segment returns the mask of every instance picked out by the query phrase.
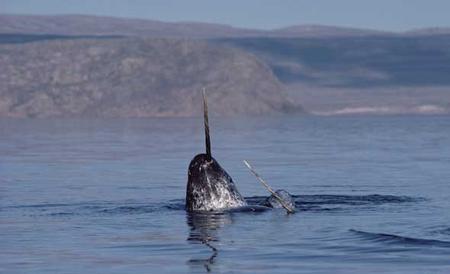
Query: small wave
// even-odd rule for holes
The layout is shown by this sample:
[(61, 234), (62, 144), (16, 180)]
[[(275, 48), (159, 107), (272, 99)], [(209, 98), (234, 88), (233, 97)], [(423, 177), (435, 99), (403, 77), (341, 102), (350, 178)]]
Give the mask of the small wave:
[(232, 212), (230, 213), (237, 212), (262, 212), (272, 209), (270, 208), (265, 206), (257, 205), (250, 205), (246, 206), (237, 208), (232, 208), (234, 209), (227, 210), (227, 212)]
[(370, 240), (376, 242), (388, 244), (402, 245), (423, 246), (434, 246), (441, 247), (450, 248), (450, 242), (446, 241), (427, 239), (407, 237), (392, 234), (378, 233), (374, 233), (357, 230), (351, 229), (349, 231), (358, 235), (367, 240)]
[[(135, 201), (123, 201), (119, 202), (107, 201), (92, 201), (83, 203), (63, 204), (49, 204), (17, 205), (4, 207), (0, 209), (1, 210), (19, 209), (24, 214), (34, 216), (67, 216), (91, 215), (102, 214), (143, 214), (166, 210), (175, 211), (181, 211), (185, 209), (185, 203), (183, 199), (175, 199), (162, 203), (150, 203)], [(356, 207), (372, 207), (384, 204), (393, 204), (417, 202), (424, 199), (404, 196), (383, 195), (374, 194), (370, 195), (292, 195), (296, 208), (300, 211), (334, 211), (347, 210)], [(237, 209), (231, 210), (231, 212), (262, 212), (268, 209), (261, 206), (267, 198), (267, 196), (253, 196), (245, 198), (249, 206)]]
[(163, 205), (164, 210), (165, 209), (172, 210), (185, 210), (185, 201), (182, 199), (175, 199), (177, 200), (172, 200), (167, 203), (168, 204)]
[(2, 207), (5, 209), (14, 208), (20, 209), (21, 208), (47, 208), (62, 207), (66, 207), (75, 205), (73, 204), (56, 204), (49, 203), (45, 204), (40, 204), (22, 205), (14, 205)]
[(443, 229), (439, 231), (441, 234), (450, 235), (450, 228), (445, 228), (447, 229)]
[(437, 229), (436, 229), (432, 231), (432, 234), (435, 234), (449, 236), (450, 234), (450, 227), (445, 227)]
[(293, 196), (296, 201), (297, 202), (305, 204), (336, 204), (359, 205), (377, 204), (398, 203), (415, 202), (421, 200), (420, 198), (414, 198), (406, 196), (383, 195), (375, 194), (369, 195), (297, 195)]
[(173, 210), (185, 210), (185, 205), (184, 203), (182, 204), (172, 204), (164, 205), (163, 207), (164, 209)]
[[(378, 194), (362, 195), (339, 195), (322, 194), (318, 195), (292, 195), (296, 202), (304, 204), (377, 204), (394, 203), (398, 203), (415, 202), (423, 200), (422, 198), (417, 198), (405, 196), (383, 195)], [(250, 197), (245, 198), (249, 204), (254, 204), (262, 201), (268, 197), (265, 196), (254, 196)]]
[(146, 206), (121, 206), (110, 208), (108, 208), (100, 210), (101, 213), (114, 214), (130, 214), (149, 213), (158, 210), (158, 208), (153, 206), (148, 206), (144, 205)]
[(57, 213), (51, 213), (47, 215), (49, 216), (70, 216), (77, 215), (73, 212), (55, 212)]
[[(301, 211), (337, 211), (347, 209), (353, 206), (374, 206), (386, 204), (415, 203), (425, 199), (420, 198), (405, 196), (384, 195), (376, 194), (372, 194), (370, 195), (292, 195), (293, 199), (294, 199), (296, 208)], [(231, 212), (259, 212), (266, 211), (268, 207), (261, 206), (267, 198), (267, 196), (253, 196), (245, 198), (249, 206), (231, 210)], [(164, 208), (179, 210), (184, 208), (184, 201), (178, 200), (174, 200), (171, 206), (167, 206)]]
[(153, 212), (163, 208), (163, 205), (133, 203), (129, 204), (125, 203), (117, 203), (109, 201), (95, 201), (93, 202), (65, 204), (49, 204), (17, 205), (5, 207), (2, 209), (8, 209), (9, 213), (13, 209), (18, 210), (22, 214), (28, 216), (41, 216), (62, 217), (104, 214), (128, 214)]
[[(354, 206), (374, 206), (386, 204), (394, 204), (418, 202), (424, 200), (421, 198), (416, 198), (405, 196), (370, 194), (372, 195), (294, 195), (292, 196), (295, 202), (296, 208), (302, 211), (339, 211)], [(266, 196), (253, 196), (251, 197), (246, 197), (246, 201), (251, 205), (258, 205), (265, 201)]]

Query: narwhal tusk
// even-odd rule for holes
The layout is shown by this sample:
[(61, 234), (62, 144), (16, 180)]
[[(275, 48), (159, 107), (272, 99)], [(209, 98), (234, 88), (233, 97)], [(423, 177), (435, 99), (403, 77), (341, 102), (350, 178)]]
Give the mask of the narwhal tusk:
[(255, 176), (268, 191), (274, 196), (287, 211), (287, 213), (295, 213), (295, 210), (290, 207), (291, 206), (286, 205), (285, 201), (268, 185), (265, 181), (252, 167), (246, 160), (243, 160), (244, 163), (247, 167)]
[(205, 138), (206, 154), (208, 158), (210, 161), (212, 156), (211, 153), (210, 136), (209, 129), (208, 110), (206, 94), (206, 90), (207, 89), (203, 88), (202, 93), (203, 97), (204, 117), (204, 122)]

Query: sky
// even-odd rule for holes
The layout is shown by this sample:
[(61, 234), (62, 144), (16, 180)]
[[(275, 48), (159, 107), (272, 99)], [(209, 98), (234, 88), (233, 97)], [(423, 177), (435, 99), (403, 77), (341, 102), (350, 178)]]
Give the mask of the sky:
[(431, 27), (450, 27), (450, 0), (444, 0), (223, 0), (219, 1), (213, 0), (0, 0), (0, 13), (5, 14), (82, 14), (151, 19), (171, 22), (190, 21), (226, 24), (238, 27), (264, 29), (271, 29), (293, 25), (306, 24), (315, 24), (362, 28), (393, 31), (403, 31), (413, 29)]

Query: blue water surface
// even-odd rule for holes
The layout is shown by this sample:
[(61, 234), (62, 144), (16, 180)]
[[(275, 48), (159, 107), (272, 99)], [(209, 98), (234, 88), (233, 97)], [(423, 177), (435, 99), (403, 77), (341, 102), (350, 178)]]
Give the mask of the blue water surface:
[(287, 215), (283, 210), (241, 211), (204, 214), (189, 214), (183, 209), (188, 165), (194, 155), (204, 151), (203, 126), (201, 118), (121, 119), (101, 120), (38, 120), (2, 119), (0, 125), (0, 273), (328, 273), (450, 273), (450, 116), (317, 117), (281, 116), (268, 118), (211, 118), (212, 150), (215, 157), (234, 179), (238, 188), (251, 204), (259, 204), (268, 194), (241, 162), (247, 159), (273, 187), (286, 189), (295, 196), (297, 214)]

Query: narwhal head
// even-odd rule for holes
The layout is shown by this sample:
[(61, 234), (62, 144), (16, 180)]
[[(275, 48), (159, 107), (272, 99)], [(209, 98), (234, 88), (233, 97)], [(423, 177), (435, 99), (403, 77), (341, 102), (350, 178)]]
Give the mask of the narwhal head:
[(207, 101), (205, 92), (203, 89), (204, 122), (206, 153), (199, 154), (194, 157), (190, 163), (188, 171), (188, 179), (186, 193), (186, 209), (189, 211), (210, 211), (223, 210), (236, 207), (245, 206), (246, 202), (242, 196), (238, 191), (232, 179), (228, 174), (211, 155), (211, 151), (209, 127)]

